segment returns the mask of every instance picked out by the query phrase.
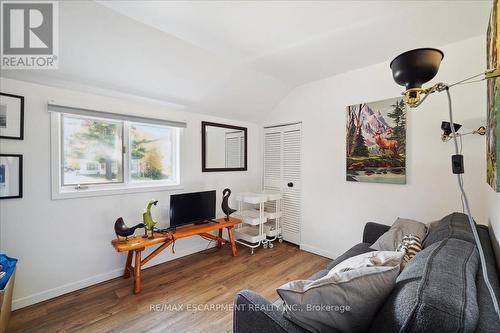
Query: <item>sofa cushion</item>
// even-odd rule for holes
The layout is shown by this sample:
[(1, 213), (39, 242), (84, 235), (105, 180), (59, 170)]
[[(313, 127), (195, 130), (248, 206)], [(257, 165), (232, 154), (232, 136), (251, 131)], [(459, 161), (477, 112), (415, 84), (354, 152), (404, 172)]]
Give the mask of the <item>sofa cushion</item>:
[[(340, 256), (330, 262), (324, 269), (317, 272), (306, 279), (309, 280), (316, 280), (323, 277), (335, 266), (345, 260), (363, 253), (370, 252), (375, 250), (370, 248), (370, 243), (359, 243), (344, 253)], [(277, 300), (282, 303), (282, 301), (279, 297)]]
[(335, 259), (333, 260), (327, 265), (326, 270), (328, 271), (341, 262), (347, 259), (360, 254), (368, 252), (375, 251), (374, 249), (370, 248), (371, 244), (367, 243), (359, 243), (354, 246)]
[(442, 240), (449, 238), (454, 238), (459, 239), (470, 242), (475, 244), (474, 238), (471, 230), (469, 224), (467, 215), (460, 213), (456, 212), (442, 218), (441, 220), (433, 222), (429, 225), (429, 232), (423, 243), (424, 248)]
[(397, 219), (390, 228), (390, 229), (379, 237), (371, 247), (377, 250), (382, 251), (396, 251), (405, 236), (412, 235), (419, 237), (420, 239), (424, 239), (426, 235), (427, 231), (427, 227), (424, 223), (413, 220), (401, 218), (397, 218)]
[(432, 244), (417, 254), (409, 263), (397, 279), (396, 286), (377, 315), (371, 327), (371, 332), (473, 332), (479, 319), (475, 280), (478, 269), (478, 253), (474, 244), (463, 240), (450, 238)]
[[(489, 292), (484, 279), (481, 264), (479, 268), (476, 278), (477, 297), (479, 310), (479, 318), (475, 333), (492, 332), (498, 332), (500, 325), (500, 321), (493, 307)], [(488, 277), (494, 291), (495, 291), (497, 299), (500, 299), (500, 284), (495, 257), (491, 243), (488, 228), (483, 225), (478, 225), (477, 231), (483, 250), (487, 269)]]
[(363, 254), (353, 257), (336, 266), (324, 277), (317, 280), (299, 280), (288, 282), (276, 290), (285, 303), (284, 312), (285, 317), (300, 326), (314, 332), (329, 332), (333, 331), (350, 332), (365, 332), (369, 327), (371, 322), (378, 309), (392, 290), (399, 272), (399, 267), (403, 256), (403, 252), (385, 251), (379, 251)]

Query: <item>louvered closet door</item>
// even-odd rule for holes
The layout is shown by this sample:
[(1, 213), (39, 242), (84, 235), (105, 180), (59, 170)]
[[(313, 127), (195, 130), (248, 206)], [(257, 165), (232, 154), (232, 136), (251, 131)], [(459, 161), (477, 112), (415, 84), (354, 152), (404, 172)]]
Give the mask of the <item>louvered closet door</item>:
[(293, 125), (279, 126), (264, 129), (264, 189), (269, 190), (278, 190), (283, 191), (283, 206), (284, 214), (282, 220), (282, 232), (284, 240), (300, 245), (301, 204), (301, 124), (295, 124)]
[(244, 166), (244, 154), (242, 153), (244, 150), (244, 137), (239, 133), (226, 133), (226, 155), (225, 160), (226, 158), (225, 168), (238, 168)]

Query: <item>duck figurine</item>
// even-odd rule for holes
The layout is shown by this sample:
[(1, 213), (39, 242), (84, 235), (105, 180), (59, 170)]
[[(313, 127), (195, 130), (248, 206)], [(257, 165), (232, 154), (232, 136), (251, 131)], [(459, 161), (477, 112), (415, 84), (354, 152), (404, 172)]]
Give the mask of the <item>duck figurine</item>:
[(116, 234), (118, 240), (120, 240), (120, 237), (125, 237), (125, 240), (128, 240), (128, 237), (134, 234), (135, 230), (139, 228), (143, 228), (145, 224), (141, 223), (129, 228), (125, 223), (122, 217), (119, 217), (116, 221), (114, 225), (115, 234)]
[(222, 210), (226, 216), (224, 220), (229, 221), (229, 217), (232, 213), (236, 212), (236, 210), (229, 207), (228, 201), (230, 194), (231, 196), (231, 191), (229, 188), (225, 188), (223, 191), (223, 198), (221, 206)]
[(145, 233), (144, 238), (153, 239), (154, 237), (154, 228), (157, 222), (152, 218), (151, 211), (152, 206), (158, 204), (158, 200), (150, 200), (143, 214), (143, 220), (145, 231)]

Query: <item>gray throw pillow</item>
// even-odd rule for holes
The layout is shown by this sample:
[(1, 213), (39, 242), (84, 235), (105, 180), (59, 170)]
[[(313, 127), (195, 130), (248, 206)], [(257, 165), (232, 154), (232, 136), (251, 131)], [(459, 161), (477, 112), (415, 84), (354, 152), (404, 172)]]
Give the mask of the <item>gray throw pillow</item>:
[(397, 218), (389, 230), (377, 239), (374, 244), (372, 244), (371, 248), (381, 251), (396, 251), (399, 244), (402, 243), (403, 237), (410, 234), (414, 235), (418, 237), (422, 240), (424, 239), (427, 233), (427, 227), (424, 223), (409, 219), (401, 218)]
[(317, 280), (302, 280), (292, 281), (277, 289), (278, 294), (284, 302), (284, 316), (296, 324), (312, 332), (330, 332), (334, 331), (349, 332), (365, 332), (369, 327), (376, 313), (395, 286), (403, 253), (388, 251), (374, 251), (350, 258), (331, 269), (327, 275)]

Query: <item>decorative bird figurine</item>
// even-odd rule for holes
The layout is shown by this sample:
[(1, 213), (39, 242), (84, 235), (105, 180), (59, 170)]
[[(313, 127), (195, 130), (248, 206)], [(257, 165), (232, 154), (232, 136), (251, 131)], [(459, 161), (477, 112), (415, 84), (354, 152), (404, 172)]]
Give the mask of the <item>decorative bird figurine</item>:
[(229, 207), (228, 202), (229, 197), (231, 194), (231, 190), (228, 188), (227, 188), (223, 190), (223, 198), (221, 206), (222, 210), (226, 215), (225, 220), (228, 221), (229, 221), (229, 217), (232, 213), (236, 212), (236, 210)]
[(125, 237), (125, 240), (128, 240), (128, 237), (134, 234), (135, 230), (138, 228), (143, 228), (145, 224), (141, 223), (140, 223), (132, 227), (127, 227), (122, 217), (119, 217), (116, 221), (114, 227), (115, 233), (116, 235), (118, 240), (120, 240), (119, 236), (120, 237)]
[[(159, 200), (150, 200), (143, 214), (143, 221), (145, 230), (145, 234), (144, 238), (148, 238), (151, 239), (154, 238), (153, 232), (154, 230), (154, 226), (155, 226), (157, 222), (153, 220), (152, 216), (151, 215), (151, 209), (152, 205), (157, 205), (158, 201)], [(148, 233), (149, 233), (149, 237), (148, 237)]]

